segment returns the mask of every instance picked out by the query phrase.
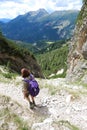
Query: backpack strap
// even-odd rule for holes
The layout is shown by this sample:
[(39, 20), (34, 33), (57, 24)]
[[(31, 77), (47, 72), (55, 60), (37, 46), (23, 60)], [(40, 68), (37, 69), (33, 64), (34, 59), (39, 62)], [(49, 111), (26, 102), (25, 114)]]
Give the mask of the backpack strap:
[(35, 80), (34, 75), (30, 74), (30, 80)]

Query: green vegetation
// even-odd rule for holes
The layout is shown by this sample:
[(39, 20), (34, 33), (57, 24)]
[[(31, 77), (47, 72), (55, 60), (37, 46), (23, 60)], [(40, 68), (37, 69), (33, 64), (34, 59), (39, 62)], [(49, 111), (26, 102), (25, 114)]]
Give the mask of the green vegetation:
[(67, 42), (67, 40), (60, 40), (55, 42), (45, 41), (39, 41), (37, 44), (37, 46), (39, 49), (37, 53), (37, 54), (40, 53), (38, 54), (43, 54), (50, 51), (60, 48), (61, 46)]
[(72, 10), (66, 11), (54, 11), (54, 12), (50, 14), (45, 10), (41, 10), (39, 11), (35, 11), (35, 14), (33, 11), (33, 16), (31, 11), (31, 13), (29, 12), (26, 14), (19, 16), (11, 21), (10, 21), (8, 25), (7, 23), (0, 26), (2, 27), (4, 34), (5, 32), (6, 36), (12, 39), (13, 39), (29, 43), (36, 43), (41, 40), (55, 41), (63, 39), (71, 38), (72, 34), (73, 34), (73, 30), (75, 26), (75, 22), (79, 11), (74, 10), (73, 12)]
[(27, 127), (27, 123), (24, 122), (20, 117), (15, 114), (13, 114), (14, 120), (14, 121), (17, 125), (18, 126), (18, 130), (29, 130), (28, 125)]
[[(56, 73), (58, 70), (63, 69), (64, 69), (64, 72), (63, 73), (58, 75), (54, 75), (53, 78), (56, 78), (61, 77), (61, 78), (66, 76), (66, 71), (67, 67), (66, 63), (68, 52), (68, 45), (66, 45), (66, 44), (68, 40), (60, 40), (55, 42), (47, 41), (41, 40), (43, 41), (39, 41), (34, 45), (30, 48), (30, 44), (28, 45), (27, 43), (25, 47), (29, 48), (30, 50), (31, 48), (31, 52), (33, 50), (34, 55), (35, 55), (38, 62), (41, 67), (42, 70), (46, 78), (47, 77), (51, 74), (54, 73)], [(22, 45), (23, 47), (23, 44)]]
[(87, 0), (83, 0), (83, 3), (86, 3), (87, 1)]
[[(31, 128), (29, 128), (29, 125), (28, 127), (27, 122), (23, 121), (23, 120), (20, 115), (16, 114), (15, 113), (13, 109), (10, 109), (10, 106), (7, 107), (4, 107), (0, 109), (0, 119), (2, 126), (1, 124), (0, 126), (1, 126), (0, 129), (0, 130), (4, 130), (5, 128), (9, 129), (10, 122), (11, 123), (13, 123), (13, 127), (14, 126), (16, 130), (31, 130)], [(0, 95), (1, 100), (0, 101), (1, 102), (2, 102), (3, 105), (4, 103), (3, 107), (4, 105), (8, 106), (6, 105), (10, 102), (10, 98), (6, 96), (2, 96)], [(2, 122), (3, 120), (3, 124)]]
[(65, 77), (67, 68), (67, 64), (66, 64), (68, 52), (68, 46), (69, 45), (65, 44), (63, 46), (58, 49), (56, 49), (52, 51), (50, 51), (46, 53), (38, 55), (37, 55), (36, 59), (37, 57), (38, 62), (40, 65), (45, 76), (47, 77), (51, 74), (53, 73), (56, 74), (58, 70), (64, 69), (64, 70), (63, 74), (54, 76), (54, 78), (57, 77)]
[(0, 36), (2, 36), (2, 32), (0, 27)]
[[(14, 71), (20, 73), (21, 68), (26, 67), (30, 69), (32, 73), (33, 71), (36, 77), (37, 77), (41, 75), (42, 78), (44, 76), (42, 75), (40, 67), (37, 63), (35, 56), (34, 57), (33, 53), (30, 52), (29, 49), (23, 47), (18, 45), (19, 44), (16, 44), (12, 41), (8, 39), (7, 39), (3, 36), (0, 35), (0, 65), (7, 65), (13, 73)], [(36, 72), (38, 71), (39, 73)]]
[[(0, 64), (0, 82), (8, 83), (12, 81), (13, 80), (15, 80), (18, 75), (19, 74), (15, 72), (15, 73), (10, 71), (8, 67), (3, 65), (2, 67)], [(15, 83), (15, 82), (14, 81), (14, 83)]]
[(79, 128), (77, 126), (73, 125), (68, 121), (61, 120), (61, 121), (58, 122), (58, 123), (63, 125), (71, 130), (79, 130)]
[[(45, 77), (47, 77), (53, 73), (55, 74), (52, 78), (64, 77), (66, 76), (67, 64), (66, 64), (68, 52), (68, 45), (65, 43), (68, 41), (64, 40), (60, 40), (56, 42), (44, 41), (39, 41), (37, 45), (36, 44), (37, 49), (38, 47), (39, 49), (38, 53), (33, 52), (36, 56), (38, 62), (40, 66)], [(29, 58), (29, 54), (30, 55), (32, 59), (36, 60), (33, 54), (29, 52), (28, 48), (22, 46), (22, 48), (20, 45), (16, 44), (12, 41), (8, 39), (7, 40), (4, 36), (0, 35), (0, 51), (1, 53), (6, 54), (7, 52), (7, 55), (11, 57), (11, 61), (10, 58), (5, 60), (5, 63), (3, 60), (3, 63), (7, 64), (7, 68), (9, 68), (9, 69), (13, 67), (14, 68), (15, 68), (14, 61), (18, 59), (15, 59), (20, 57), (23, 59), (28, 56)], [(14, 78), (13, 73), (4, 73), (3, 76), (7, 78), (12, 78), (13, 76)], [(64, 70), (62, 74), (56, 75), (56, 74), (59, 70), (60, 70), (62, 69)], [(16, 64), (18, 68), (18, 61)], [(2, 65), (2, 62), (1, 63)]]
[(81, 10), (77, 18), (77, 22), (80, 26), (81, 25), (84, 18), (87, 17), (87, 9), (86, 11), (87, 5), (87, 0), (83, 0), (83, 5)]
[(4, 36), (0, 35), (0, 51), (3, 52), (7, 51), (9, 54), (23, 57), (26, 55), (30, 54), (30, 52), (25, 48), (18, 46), (20, 45), (13, 44), (15, 43), (11, 40), (5, 38)]
[(6, 78), (12, 79), (16, 77), (16, 74), (11, 72), (6, 72), (8, 73), (3, 73), (3, 76)]
[[(17, 115), (13, 113), (8, 109), (6, 109), (8, 108), (4, 109), (1, 111), (0, 112), (0, 120), (4, 118), (5, 118), (5, 122), (3, 123), (3, 127), (8, 126), (9, 122), (13, 122), (14, 124), (15, 125), (16, 125), (17, 130), (28, 130), (28, 128), (27, 123), (26, 123)], [(1, 127), (1, 129), (2, 129), (2, 128)]]
[(45, 53), (53, 50), (59, 48), (69, 40), (59, 40), (54, 42), (50, 41), (46, 40), (48, 41), (44, 40), (41, 40), (36, 43), (32, 44), (20, 42), (17, 42), (17, 44), (18, 44), (24, 48), (27, 48), (28, 49), (36, 55)]

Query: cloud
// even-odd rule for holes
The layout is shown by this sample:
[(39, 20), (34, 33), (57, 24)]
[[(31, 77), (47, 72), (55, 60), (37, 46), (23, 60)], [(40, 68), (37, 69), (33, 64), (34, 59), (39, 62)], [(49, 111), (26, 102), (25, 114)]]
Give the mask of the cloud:
[(0, 0), (0, 2), (12, 2), (10, 1), (20, 3), (22, 1), (20, 0), (16, 1), (18, 0)]
[[(77, 10), (81, 9), (82, 4), (81, 0), (75, 0), (77, 1), (71, 0), (63, 0), (63, 2), (60, 1), (62, 0), (56, 0), (52, 2), (52, 6), (51, 7), (54, 11), (54, 9), (57, 10), (68, 10), (73, 9)], [(54, 4), (53, 5), (53, 3), (54, 3)]]
[(43, 8), (47, 10), (47, 11), (51, 11), (51, 12), (55, 10), (65, 10), (76, 9), (80, 9), (82, 5), (82, 4), (81, 0), (74, 0), (76, 1), (72, 0), (63, 0), (63, 2), (60, 0), (0, 0), (0, 18), (13, 18), (21, 14), (25, 14), (27, 12), (37, 10), (40, 8)]

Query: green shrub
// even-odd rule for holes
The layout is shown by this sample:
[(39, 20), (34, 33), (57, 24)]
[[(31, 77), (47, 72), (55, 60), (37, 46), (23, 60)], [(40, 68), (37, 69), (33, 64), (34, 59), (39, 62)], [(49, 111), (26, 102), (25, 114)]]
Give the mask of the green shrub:
[(8, 73), (3, 73), (3, 75), (6, 79), (7, 78), (11, 79), (16, 77), (16, 74), (15, 73), (7, 72)]

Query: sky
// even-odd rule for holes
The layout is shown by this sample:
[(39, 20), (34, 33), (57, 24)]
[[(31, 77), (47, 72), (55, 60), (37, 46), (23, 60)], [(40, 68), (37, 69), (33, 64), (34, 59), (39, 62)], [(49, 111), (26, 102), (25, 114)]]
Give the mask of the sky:
[(71, 10), (75, 9), (76, 10), (80, 10), (82, 6), (82, 0), (0, 0), (0, 18), (9, 18), (11, 19), (17, 17), (18, 15), (22, 15), (30, 11), (35, 11), (42, 8), (46, 9), (49, 13), (50, 13), (56, 10)]

